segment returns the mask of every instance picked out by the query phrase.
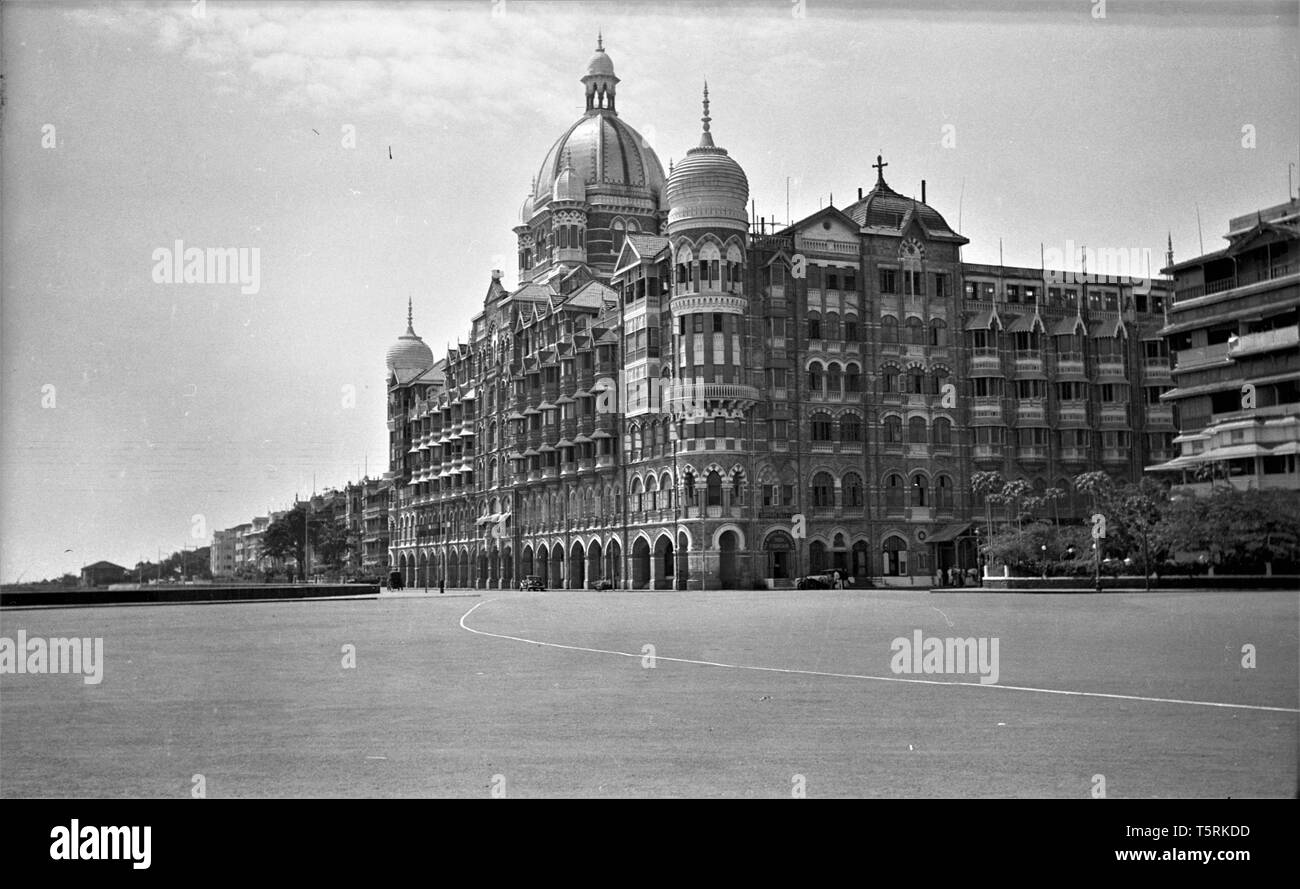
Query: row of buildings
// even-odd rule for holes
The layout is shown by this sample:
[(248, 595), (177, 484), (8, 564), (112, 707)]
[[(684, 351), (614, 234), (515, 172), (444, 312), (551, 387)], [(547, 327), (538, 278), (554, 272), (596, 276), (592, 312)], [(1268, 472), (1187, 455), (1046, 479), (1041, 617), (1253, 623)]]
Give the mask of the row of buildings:
[(1163, 278), (973, 264), (961, 261), (963, 238), (928, 201), (892, 189), (878, 156), (874, 186), (846, 206), (827, 208), (779, 230), (751, 218), (745, 171), (713, 138), (706, 86), (700, 140), (666, 175), (651, 147), (617, 114), (614, 66), (600, 44), (583, 74), (586, 110), (549, 149), (517, 218), (518, 284), (511, 289), (495, 270), (465, 340), (438, 360), (409, 323), (387, 354), (391, 564), (412, 585), (507, 587), (532, 574), (551, 587), (583, 588), (601, 579), (632, 588), (784, 586), (802, 574), (838, 567), (877, 583), (926, 582), (939, 568), (976, 566), (983, 511), (970, 476), (985, 469), (1056, 492), (1053, 519), (1080, 520), (1088, 507), (1071, 480), (1093, 469), (1133, 482), (1149, 471), (1180, 473), (1179, 483), (1199, 486), (1201, 465), (1226, 466), (1225, 478), (1297, 487), (1297, 217), (1295, 201), (1234, 223), (1226, 250), (1167, 268)]
[[(388, 570), (390, 484), (384, 479), (367, 477), (337, 489), (329, 489), (302, 502), (314, 527), (331, 522), (346, 536), (349, 544), (346, 556), (340, 565), (324, 565), (309, 546), (307, 555), (309, 572), (314, 575), (334, 575), (344, 577), (384, 577)], [(211, 571), (214, 578), (251, 578), (284, 573), (291, 567), (301, 576), (295, 561), (274, 558), (265, 551), (263, 537), (268, 527), (289, 511), (272, 511), (235, 527), (214, 532), (210, 555)]]

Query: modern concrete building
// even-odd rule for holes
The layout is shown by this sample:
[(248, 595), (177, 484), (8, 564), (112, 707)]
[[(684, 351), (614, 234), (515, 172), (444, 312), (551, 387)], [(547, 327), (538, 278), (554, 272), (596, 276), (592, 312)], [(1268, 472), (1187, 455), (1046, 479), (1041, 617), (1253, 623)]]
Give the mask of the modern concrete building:
[(1171, 260), (1166, 271), (1174, 276), (1175, 292), (1167, 326), (1161, 331), (1175, 360), (1173, 375), (1176, 386), (1164, 395), (1164, 402), (1177, 408), (1181, 454), (1148, 470), (1174, 476), (1177, 491), (1206, 494), (1215, 484), (1244, 488), (1300, 490), (1300, 326), (1300, 201), (1294, 200), (1230, 220), (1227, 247), (1177, 264)]
[(236, 548), (238, 535), (236, 529), (227, 529), (214, 532), (210, 550), (210, 569), (213, 579), (229, 578), (234, 576), (237, 565), (236, 556)]
[(509, 586), (537, 574), (550, 586), (580, 588), (600, 579), (635, 588), (784, 586), (806, 573), (837, 567), (880, 584), (926, 583), (940, 566), (975, 566), (974, 530), (984, 511), (970, 491), (970, 472), (984, 468), (1062, 492), (1056, 515), (1066, 521), (1085, 508), (1071, 488), (1073, 476), (1095, 468), (1136, 480), (1147, 462), (1172, 458), (1173, 411), (1159, 399), (1172, 384), (1161, 330), (1169, 292), (1165, 282), (962, 263), (963, 238), (931, 204), (892, 189), (877, 156), (874, 187), (844, 208), (832, 206), (777, 231), (750, 216), (748, 183), (742, 167), (714, 139), (706, 86), (700, 140), (665, 177), (656, 155), (616, 111), (614, 66), (600, 45), (584, 73), (586, 111), (548, 150), (516, 225), (519, 285), (509, 289), (495, 270), (465, 340), (439, 360), (409, 325), (387, 354), (391, 562), (412, 585)]

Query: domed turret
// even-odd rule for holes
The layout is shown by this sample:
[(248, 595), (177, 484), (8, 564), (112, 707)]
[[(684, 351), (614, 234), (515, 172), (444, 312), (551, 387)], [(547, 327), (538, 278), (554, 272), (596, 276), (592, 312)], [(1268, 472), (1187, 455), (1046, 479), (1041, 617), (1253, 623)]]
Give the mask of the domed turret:
[(408, 326), (405, 333), (387, 350), (386, 362), (389, 373), (397, 375), (400, 380), (409, 379), (431, 368), (434, 363), (433, 352), (413, 330), (413, 314), (411, 302), (408, 298)]
[(566, 150), (565, 154), (564, 165), (554, 182), (552, 198), (555, 202), (571, 201), (580, 202), (585, 201), (585, 185), (577, 176), (572, 166), (570, 153)]
[(534, 200), (536, 192), (536, 185), (534, 181), (529, 193), (521, 207), (520, 214), (520, 221), (521, 225), (528, 225), (532, 217), (534, 209)]
[(586, 88), (587, 114), (593, 114), (605, 111), (616, 113), (615, 99), (616, 85), (620, 80), (615, 74), (612, 61), (604, 51), (602, 36), (598, 33), (596, 52), (588, 63), (584, 74), (581, 79)]
[(669, 228), (721, 227), (747, 231), (748, 181), (743, 169), (724, 149), (716, 146), (711, 135), (708, 92), (706, 82), (703, 97), (703, 129), (700, 144), (688, 151), (686, 157), (674, 166), (665, 186), (664, 195), (669, 210), (668, 221)]

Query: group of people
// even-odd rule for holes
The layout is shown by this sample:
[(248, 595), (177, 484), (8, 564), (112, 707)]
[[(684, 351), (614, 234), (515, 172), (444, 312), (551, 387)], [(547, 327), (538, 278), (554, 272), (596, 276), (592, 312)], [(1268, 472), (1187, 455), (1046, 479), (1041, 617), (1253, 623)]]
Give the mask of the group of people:
[(972, 568), (963, 569), (953, 566), (946, 568), (940, 568), (936, 571), (935, 580), (935, 586), (959, 587), (979, 585), (978, 569)]

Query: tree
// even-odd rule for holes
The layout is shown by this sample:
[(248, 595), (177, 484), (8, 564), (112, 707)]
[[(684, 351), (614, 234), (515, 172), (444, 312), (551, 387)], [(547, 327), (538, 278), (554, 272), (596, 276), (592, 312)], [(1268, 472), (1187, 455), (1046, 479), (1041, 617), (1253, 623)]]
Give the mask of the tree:
[(971, 486), (973, 491), (982, 497), (984, 503), (986, 522), (986, 527), (992, 534), (992, 511), (991, 506), (994, 495), (1001, 491), (1005, 483), (1001, 474), (995, 471), (977, 471), (971, 475)]
[(1276, 561), (1293, 562), (1300, 558), (1300, 503), (1292, 492), (1247, 490), (1218, 487), (1207, 497), (1177, 499), (1163, 514), (1153, 534), (1170, 553), (1183, 554), (1223, 568), (1256, 570), (1260, 565), (1269, 566)]
[(294, 507), (273, 520), (264, 531), (262, 538), (262, 553), (275, 559), (285, 560), (295, 558), (299, 566), (306, 566), (304, 528), (306, 521), (306, 511), (302, 503), (296, 503)]

